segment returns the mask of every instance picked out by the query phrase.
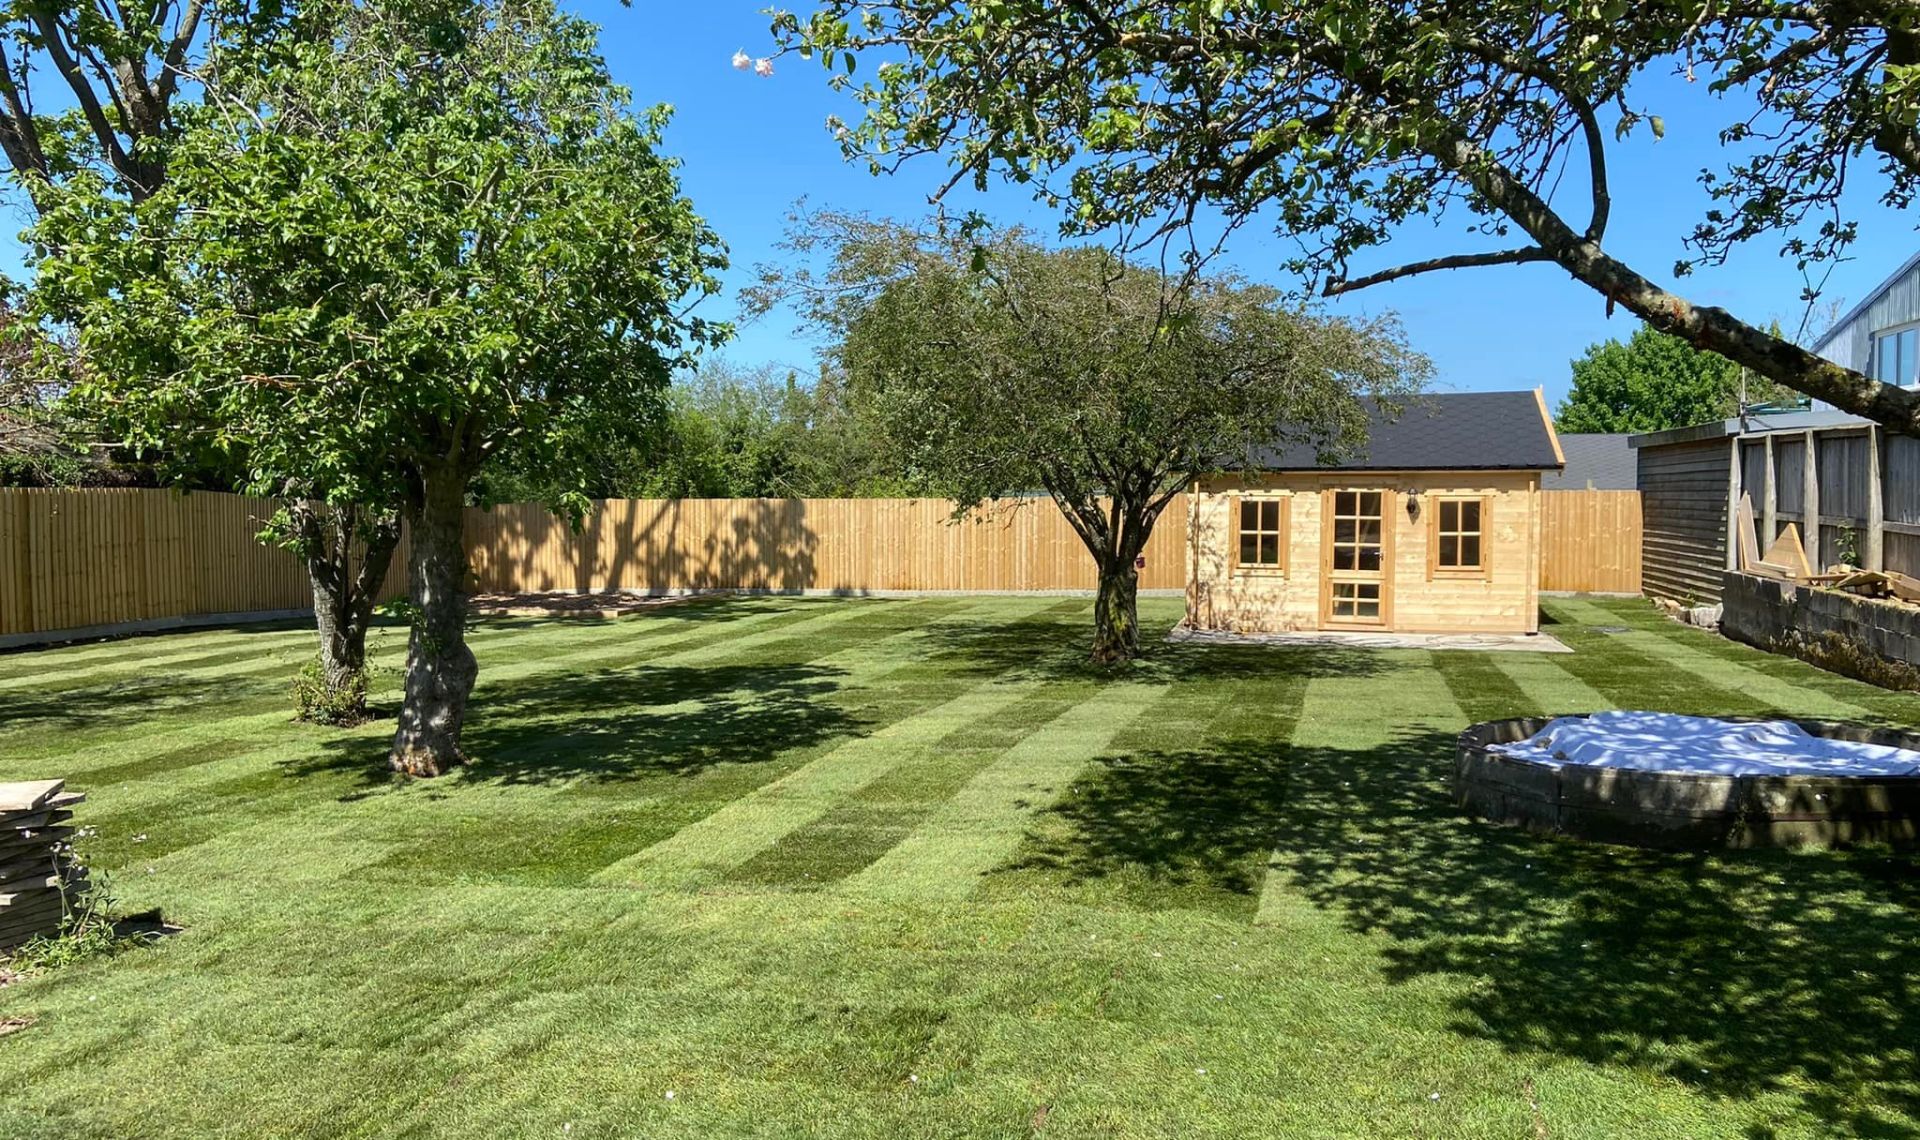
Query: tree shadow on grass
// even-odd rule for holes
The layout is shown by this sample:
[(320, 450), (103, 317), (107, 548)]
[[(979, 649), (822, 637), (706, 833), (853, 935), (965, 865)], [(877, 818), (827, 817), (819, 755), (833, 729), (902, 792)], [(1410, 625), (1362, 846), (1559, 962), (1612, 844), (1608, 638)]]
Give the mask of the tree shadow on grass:
[[(42, 728), (49, 729), (106, 728), (141, 722), (156, 716), (199, 709), (235, 696), (232, 680), (161, 673), (134, 676), (85, 686), (54, 690), (22, 690), (0, 691), (0, 729)], [(250, 697), (258, 690), (244, 692)]]
[(1177, 906), (1219, 891), (1252, 904), (1263, 885), (1266, 859), (1288, 799), (1288, 770), (1281, 750), (1271, 741), (1234, 741), (1204, 748), (1101, 756), (1058, 803), (1039, 814), (1034, 831), (1012, 861), (996, 872), (1040, 871), (1074, 884), (1087, 884), (1118, 876), (1142, 878), (1150, 885), (1132, 890), (1133, 901)]
[[(858, 730), (859, 719), (829, 699), (840, 687), (841, 671), (817, 666), (740, 665), (697, 667), (641, 667), (612, 671), (543, 676), (482, 691), (470, 710), (462, 744), (474, 761), (459, 777), (460, 783), (547, 784), (580, 781), (619, 782), (664, 775), (693, 776), (719, 763), (763, 763), (783, 752)], [(285, 770), (294, 777), (356, 769), (363, 774), (362, 792), (394, 782), (386, 767), (386, 741), (359, 739), (332, 741), (322, 759), (287, 763)]]
[[(1920, 1137), (1920, 864), (1882, 851), (1661, 853), (1538, 836), (1465, 818), (1453, 807), (1447, 781), (1455, 738), (1449, 732), (1408, 733), (1374, 750), (1213, 747), (1105, 762), (1076, 787), (1023, 848), (1023, 862), (1087, 881), (1128, 865), (1172, 885), (1196, 881), (1228, 890), (1253, 890), (1246, 853), (1267, 848), (1284, 883), (1358, 932), (1386, 936), (1385, 975), (1393, 983), (1439, 974), (1462, 980), (1453, 1029), (1513, 1050), (1652, 1071), (1713, 1096), (1770, 1100), (1763, 1112), (1786, 1111), (1785, 1130), (1816, 1126), (1836, 1135)], [(1773, 1125), (1755, 1124), (1750, 1136), (1773, 1136)]]
[(974, 677), (1003, 675), (1022, 680), (1134, 681), (1151, 684), (1202, 682), (1281, 675), (1365, 677), (1380, 672), (1386, 665), (1376, 652), (1331, 646), (1288, 646), (1165, 640), (1168, 628), (1163, 622), (1144, 626), (1141, 635), (1142, 657), (1123, 666), (1096, 665), (1089, 658), (1092, 636), (1090, 605), (1068, 610), (1051, 610), (1004, 624), (946, 624), (927, 627), (924, 635), (932, 657), (957, 675)]

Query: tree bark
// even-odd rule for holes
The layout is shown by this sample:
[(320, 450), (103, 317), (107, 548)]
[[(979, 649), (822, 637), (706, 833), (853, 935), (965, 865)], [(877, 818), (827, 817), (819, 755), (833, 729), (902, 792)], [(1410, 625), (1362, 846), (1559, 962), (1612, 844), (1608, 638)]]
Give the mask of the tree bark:
[(361, 532), (358, 507), (334, 507), (314, 501), (298, 501), (288, 507), (313, 588), (319, 663), (330, 709), (349, 718), (366, 715), (363, 696), (357, 708), (349, 708), (342, 696), (355, 687), (365, 671), (367, 637), (379, 587), (386, 577), (401, 532), (398, 515), (391, 513), (379, 516)]
[(418, 776), (438, 776), (465, 762), (459, 741), (468, 699), (477, 674), (477, 662), (465, 642), (467, 558), (464, 543), (465, 472), (457, 464), (449, 463), (422, 471), (418, 498), (410, 509), (410, 597), (415, 610), (409, 644), (404, 700), (389, 760), (395, 770)]
[(1137, 609), (1137, 573), (1131, 555), (1123, 560), (1109, 559), (1100, 561), (1095, 612), (1095, 638), (1091, 659), (1098, 664), (1109, 665), (1134, 660), (1140, 655)]

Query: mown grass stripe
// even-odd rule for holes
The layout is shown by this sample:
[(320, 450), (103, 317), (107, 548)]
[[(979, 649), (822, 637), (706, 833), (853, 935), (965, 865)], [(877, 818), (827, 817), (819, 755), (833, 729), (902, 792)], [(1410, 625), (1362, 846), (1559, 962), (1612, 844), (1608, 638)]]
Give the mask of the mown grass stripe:
[(1561, 662), (1561, 655), (1498, 654), (1494, 665), (1521, 690), (1531, 704), (1532, 711), (1523, 715), (1563, 715), (1596, 711), (1613, 707), (1606, 695), (1573, 674)]
[[(757, 607), (738, 619), (681, 621), (656, 629), (623, 622), (612, 628), (585, 630), (559, 622), (546, 623), (502, 651), (479, 653), (481, 668), (475, 695), (484, 696), (493, 686), (572, 668), (586, 659), (607, 666), (670, 646), (691, 649), (822, 618), (820, 610), (789, 603), (771, 608)], [(284, 690), (276, 686), (250, 699), (215, 709), (218, 702), (198, 703), (203, 694), (177, 710), (169, 707), (124, 709), (107, 727), (90, 729), (83, 726), (103, 719), (101, 713), (83, 709), (67, 718), (77, 722), (73, 729), (57, 736), (25, 726), (16, 734), (28, 738), (17, 745), (1, 732), (0, 741), (9, 744), (7, 763), (27, 764), (48, 755), (57, 756), (64, 772), (82, 772), (98, 754), (108, 754), (110, 763), (124, 762), (124, 748), (174, 747), (204, 735), (204, 726), (165, 727), (174, 715), (203, 717), (216, 710), (228, 714), (227, 725), (247, 732), (287, 723), (291, 707)], [(53, 707), (71, 710), (75, 694)], [(398, 699), (394, 692), (377, 694), (377, 701)], [(153, 682), (161, 693), (169, 691), (162, 678)], [(403, 646), (392, 660), (397, 665), (404, 655)], [(9, 704), (0, 698), (0, 712)]]
[(1920, 698), (1808, 665), (1788, 655), (1773, 653), (1673, 621), (1645, 606), (1608, 601), (1595, 603), (1621, 621), (1727, 662), (1761, 674), (1791, 687), (1794, 692), (1813, 690), (1867, 711), (1874, 719), (1907, 725), (1920, 718)]
[(1518, 653), (1473, 653), (1448, 651), (1434, 654), (1434, 664), (1457, 706), (1468, 720), (1473, 723), (1537, 714), (1538, 704), (1507, 674), (1501, 670), (1495, 659), (1505, 656), (1523, 656)]
[(995, 713), (1020, 699), (1022, 688), (984, 680), (961, 695), (837, 747), (794, 772), (723, 807), (694, 824), (596, 875), (595, 882), (686, 889), (710, 882), (825, 814), (842, 798), (859, 790), (957, 729)]
[(0, 678), (91, 666), (101, 661), (172, 651), (181, 644), (192, 643), (220, 647), (243, 644), (253, 639), (284, 641), (303, 635), (312, 636), (311, 619), (303, 621), (279, 621), (172, 631), (66, 645), (22, 646), (0, 652)]
[(1074, 701), (1064, 685), (1042, 685), (1037, 692), (1026, 686), (992, 682), (984, 686), (1001, 700), (980, 701), (977, 710), (955, 707), (982, 696), (980, 687), (907, 725), (917, 739), (840, 793), (835, 801), (738, 864), (728, 876), (729, 881), (752, 885), (819, 889), (839, 881), (872, 863), (905, 837), (972, 778), (1026, 736), (1064, 712)]
[[(218, 814), (218, 803), (235, 795), (276, 801), (273, 816), (347, 791), (379, 789), (390, 782), (380, 764), (383, 741), (392, 728), (382, 723), (327, 735), (318, 731), (304, 743), (288, 750), (284, 740), (232, 755), (211, 748), (209, 758), (180, 766), (164, 783), (134, 785), (97, 798), (102, 807), (95, 819), (104, 832), (131, 833), (148, 820), (165, 820), (165, 825), (143, 826), (152, 836), (140, 855), (151, 859), (195, 845), (209, 836), (198, 821)], [(856, 660), (886, 640), (898, 639), (906, 645), (905, 657), (928, 623), (918, 620), (905, 622), (884, 637), (859, 638), (857, 626), (887, 620), (883, 611), (868, 609), (844, 616), (854, 638), (813, 643), (819, 661), (841, 654)], [(717, 650), (711, 644), (662, 657), (653, 665), (694, 661)], [(452, 782), (489, 780), (492, 776), (483, 755), (481, 766), (447, 778)], [(957, 608), (961, 602), (914, 603), (925, 619), (935, 616), (927, 610)], [(485, 741), (485, 725), (476, 723), (469, 731), (471, 737)], [(767, 660), (765, 666), (802, 663)], [(557, 783), (547, 790), (556, 792), (564, 785)], [(577, 682), (591, 685), (591, 677)]]
[(840, 888), (864, 896), (911, 899), (922, 902), (952, 902), (966, 897), (986, 874), (1018, 846), (1031, 814), (1053, 802), (1080, 771), (1136, 718), (1150, 713), (1168, 686), (1112, 681), (1010, 749), (961, 788), (924, 825), (856, 875), (844, 880)]
[(1286, 749), (1310, 676), (1327, 662), (1309, 651), (1284, 650), (1215, 681), (1204, 662), (1160, 701), (1153, 715), (1136, 719), (1052, 806), (1037, 814), (1019, 848), (987, 877), (973, 899), (1016, 904), (1043, 895), (1102, 909), (1202, 912), (1243, 924), (1254, 918), (1279, 822), (1289, 808), (1291, 777)]
[[(1867, 715), (1867, 709), (1848, 700), (1779, 679), (1742, 662), (1713, 655), (1699, 648), (1694, 637), (1679, 639), (1665, 637), (1649, 629), (1639, 628), (1611, 636), (1645, 657), (1763, 703), (1769, 710), (1804, 709), (1815, 715), (1846, 719)], [(1587, 623), (1604, 624), (1611, 615), (1608, 610), (1589, 602), (1577, 602), (1567, 610)], [(1702, 631), (1696, 636), (1703, 638), (1712, 636)]]
[[(309, 737), (303, 744), (281, 753), (287, 742), (268, 740), (263, 747), (239, 755), (181, 767), (163, 787), (195, 790), (266, 761), (288, 766), (324, 757), (329, 750), (345, 753), (375, 753), (377, 744), (392, 732), (391, 722), (378, 722), (347, 730), (328, 730), (302, 726), (290, 726)], [(733, 651), (742, 643), (764, 642), (780, 637), (783, 630), (766, 629), (731, 640), (723, 634), (646, 662), (651, 667), (698, 665)], [(837, 625), (853, 625), (887, 619), (882, 610), (851, 606), (834, 613), (813, 615), (798, 624), (810, 624), (817, 634)], [(569, 661), (579, 660), (563, 656), (534, 662), (504, 680), (497, 670), (494, 679), (495, 692), (486, 699), (500, 700), (500, 689), (513, 680), (523, 680), (541, 673), (566, 670)], [(134, 787), (115, 796), (115, 807), (143, 807), (142, 787)], [(810, 639), (811, 655), (825, 656), (842, 650), (847, 642)], [(171, 797), (179, 808), (190, 809), (193, 794)], [(805, 656), (782, 662), (768, 655), (762, 664), (804, 664)], [(483, 715), (487, 705), (476, 696), (475, 714)], [(367, 765), (377, 769), (378, 755), (372, 755)], [(598, 660), (606, 656), (605, 650), (588, 655)]]
[[(1382, 819), (1393, 814), (1393, 804), (1430, 797), (1451, 767), (1453, 740), (1468, 721), (1438, 666), (1435, 652), (1381, 652), (1373, 670), (1363, 674), (1318, 676), (1309, 681), (1290, 744), (1292, 806), (1282, 844), (1272, 852), (1254, 920), (1260, 926), (1313, 920), (1311, 900), (1295, 888), (1296, 880), (1340, 859), (1344, 849), (1392, 839), (1376, 833)], [(1381, 691), (1393, 692), (1390, 704), (1377, 700)]]

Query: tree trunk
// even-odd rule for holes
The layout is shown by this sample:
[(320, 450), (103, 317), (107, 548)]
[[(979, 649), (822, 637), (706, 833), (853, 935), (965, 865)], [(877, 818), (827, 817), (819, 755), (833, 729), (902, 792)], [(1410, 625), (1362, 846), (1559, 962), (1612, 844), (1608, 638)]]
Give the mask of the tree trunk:
[(465, 642), (467, 558), (464, 546), (464, 514), (465, 472), (451, 463), (422, 472), (420, 496), (410, 511), (410, 597), (415, 610), (409, 644), (404, 700), (389, 760), (393, 769), (417, 776), (438, 776), (465, 762), (459, 740), (468, 698), (477, 673), (476, 660)]
[(1108, 559), (1100, 562), (1095, 614), (1095, 637), (1091, 660), (1098, 664), (1115, 664), (1136, 659), (1140, 653), (1137, 610), (1137, 572), (1131, 556), (1124, 559)]
[[(401, 530), (397, 515), (390, 513), (378, 517), (362, 531), (358, 507), (334, 507), (315, 501), (298, 501), (288, 508), (313, 589), (319, 664), (324, 691), (322, 703), (330, 720), (357, 720), (366, 714), (361, 683), (365, 670), (367, 636), (379, 587), (386, 577)], [(356, 546), (360, 546), (357, 568), (355, 562)]]

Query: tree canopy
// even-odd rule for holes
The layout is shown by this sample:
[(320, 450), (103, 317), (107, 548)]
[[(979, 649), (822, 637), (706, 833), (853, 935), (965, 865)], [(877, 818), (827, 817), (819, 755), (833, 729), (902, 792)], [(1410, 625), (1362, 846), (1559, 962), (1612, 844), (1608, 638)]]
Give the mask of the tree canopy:
[(1047, 249), (1017, 230), (983, 234), (829, 213), (810, 216), (792, 242), (799, 256), (824, 263), (774, 273), (755, 301), (762, 307), (790, 297), (831, 336), (833, 363), (846, 372), (858, 405), (909, 479), (924, 491), (953, 498), (966, 510), (993, 498), (1043, 491), (1056, 503), (1094, 558), (1099, 573), (1094, 658), (1107, 663), (1138, 652), (1134, 567), (1162, 510), (1199, 474), (1245, 466), (1257, 447), (1298, 442), (1332, 454), (1364, 437), (1366, 415), (1360, 394), (1399, 395), (1415, 390), (1429, 375), (1427, 360), (1407, 347), (1392, 317), (1362, 322), (1321, 318), (1286, 303), (1276, 289), (1223, 274), (1184, 279), (1126, 263), (1102, 247)]
[(1686, 342), (1643, 325), (1625, 342), (1609, 340), (1589, 346), (1581, 358), (1572, 361), (1573, 386), (1556, 411), (1555, 422), (1560, 431), (1602, 433), (1649, 432), (1704, 423), (1737, 415), (1743, 398), (1750, 403), (1764, 403), (1784, 395), (1778, 386), (1757, 377), (1743, 377), (1743, 369), (1726, 358), (1692, 348)]
[(42, 314), (73, 324), (84, 363), (78, 394), (136, 443), (232, 453), (245, 462), (251, 486), (270, 493), (403, 508), (410, 522), (415, 622), (395, 765), (435, 773), (460, 760), (457, 737), (474, 666), (463, 640), (465, 568), (460, 519), (471, 482), (491, 464), (505, 464), (555, 490), (556, 506), (578, 508), (603, 444), (655, 416), (672, 371), (727, 331), (686, 312), (724, 262), (716, 238), (680, 192), (674, 163), (657, 149), (666, 109), (633, 112), (596, 53), (594, 27), (542, 0), (319, 0), (301, 9), (302, 29), (270, 51), (215, 58), (207, 101), (183, 110), (165, 184), (139, 202), (116, 193), (100, 174), (78, 173), (41, 212), (35, 294)]
[[(1920, 433), (1920, 396), (1823, 360), (1785, 338), (1662, 286), (1606, 246), (1617, 197), (1608, 172), (1611, 152), (1636, 131), (1663, 132), (1659, 110), (1637, 103), (1633, 80), (1655, 69), (1700, 76), (1726, 98), (1725, 165), (1704, 175), (1717, 204), (1688, 235), (1693, 251), (1677, 275), (1764, 234), (1780, 237), (1785, 254), (1810, 269), (1844, 251), (1853, 231), (1837, 214), (1843, 189), (1870, 156), (1885, 201), (1904, 208), (1920, 183), (1920, 6), (1895, 0), (1813, 5), (1784, 0), (1675, 0), (1670, 3), (1377, 0), (995, 0), (832, 0), (808, 16), (776, 15), (775, 28), (789, 49), (818, 56), (865, 108), (861, 122), (838, 126), (845, 150), (883, 170), (917, 154), (946, 155), (957, 179), (1009, 178), (1061, 208), (1071, 234), (1116, 227), (1147, 240), (1220, 219), (1230, 228), (1262, 216), (1304, 247), (1296, 266), (1336, 294), (1423, 272), (1548, 261), (1653, 326), (1798, 390), (1907, 433)], [(1356, 261), (1412, 220), (1463, 218), (1464, 251), (1387, 269), (1355, 271)]]

